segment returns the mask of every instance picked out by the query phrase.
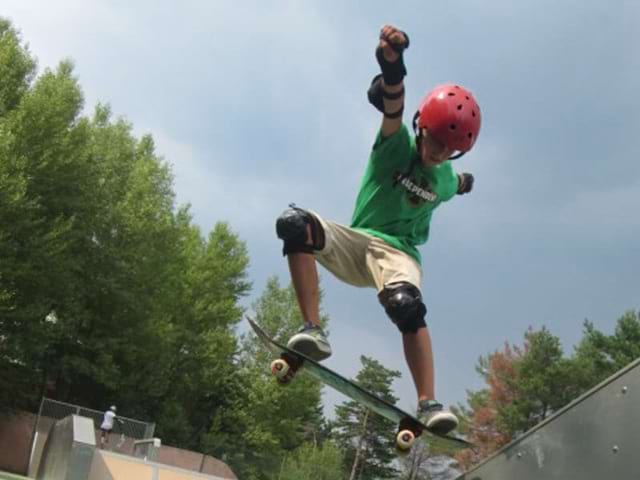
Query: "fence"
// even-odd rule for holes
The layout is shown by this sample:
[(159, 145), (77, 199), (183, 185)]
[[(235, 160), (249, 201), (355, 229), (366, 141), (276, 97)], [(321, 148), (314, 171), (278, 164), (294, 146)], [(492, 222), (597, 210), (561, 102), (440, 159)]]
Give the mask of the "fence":
[[(72, 414), (92, 419), (95, 429), (99, 428), (103, 420), (104, 412), (46, 398), (43, 398), (37, 418), (31, 443), (31, 452), (29, 462), (29, 476), (33, 477), (37, 471), (46, 439), (51, 428), (54, 423)], [(120, 435), (122, 440), (114, 447), (125, 448), (136, 439), (152, 438), (155, 430), (155, 423), (145, 422), (118, 415), (117, 418), (123, 423), (115, 422), (112, 432)], [(129, 438), (126, 445), (121, 444), (125, 438)]]
[[(46, 398), (43, 398), (40, 408), (36, 428), (38, 432), (38, 426), (43, 417), (56, 420), (60, 420), (72, 414), (90, 418), (94, 421), (95, 429), (99, 428), (103, 420), (104, 412), (58, 401)], [(123, 423), (115, 422), (113, 432), (137, 439), (152, 438), (155, 428), (155, 423), (145, 422), (125, 417), (118, 415), (117, 418)]]

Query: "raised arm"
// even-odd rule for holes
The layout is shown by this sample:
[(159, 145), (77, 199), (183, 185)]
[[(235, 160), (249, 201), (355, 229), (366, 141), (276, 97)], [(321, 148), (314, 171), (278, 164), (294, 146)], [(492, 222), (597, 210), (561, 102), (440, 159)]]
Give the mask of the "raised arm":
[(405, 33), (390, 25), (386, 25), (381, 29), (379, 45), (376, 50), (376, 56), (382, 72), (374, 78), (368, 93), (370, 102), (383, 114), (381, 130), (383, 137), (388, 137), (395, 133), (402, 124), (402, 116), (404, 108), (404, 88), (403, 79), (406, 74), (406, 70), (403, 59), (403, 52), (409, 45), (409, 39)]

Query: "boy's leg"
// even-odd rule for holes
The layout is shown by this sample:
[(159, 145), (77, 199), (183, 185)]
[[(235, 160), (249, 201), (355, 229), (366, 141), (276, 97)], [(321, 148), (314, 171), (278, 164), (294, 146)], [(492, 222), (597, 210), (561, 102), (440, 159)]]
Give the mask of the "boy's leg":
[[(435, 399), (434, 388), (434, 373), (432, 349), (430, 336), (425, 322), (426, 308), (423, 302), (421, 293), (416, 284), (419, 280), (419, 276), (411, 272), (411, 267), (407, 266), (402, 272), (403, 277), (396, 271), (395, 279), (404, 278), (400, 281), (386, 283), (378, 294), (378, 298), (386, 313), (402, 334), (405, 358), (412, 375), (418, 396), (418, 401)], [(397, 260), (396, 265), (402, 266), (403, 262)]]
[(359, 286), (374, 286), (362, 261), (365, 255), (366, 246), (372, 237), (339, 224), (321, 219), (317, 214), (294, 207), (290, 207), (278, 219), (276, 225), (277, 236), (284, 241), (283, 253), (288, 256), (288, 264), (296, 296), (305, 324), (301, 330), (289, 340), (288, 346), (307, 354), (318, 361), (331, 356), (331, 349), (324, 333), (320, 327), (319, 300), (319, 281), (316, 261), (320, 263), (338, 278), (348, 283)]
[(297, 299), (304, 321), (312, 324), (316, 326), (320, 326), (319, 310), (319, 285), (316, 261), (312, 254), (302, 253), (290, 253), (288, 257), (289, 268), (293, 284)]
[(428, 428), (437, 433), (446, 434), (458, 425), (458, 419), (435, 400), (433, 356), (430, 337), (425, 320), (426, 308), (422, 302), (420, 291), (413, 285), (406, 282), (386, 285), (380, 294), (379, 298), (388, 315), (400, 330), (402, 335), (405, 357), (413, 378), (418, 397), (418, 417)]
[(331, 354), (331, 348), (320, 325), (319, 304), (319, 285), (317, 269), (314, 253), (324, 247), (325, 242), (324, 231), (318, 219), (305, 210), (292, 206), (279, 217), (276, 223), (276, 230), (278, 237), (284, 241), (283, 253), (288, 257), (288, 264), (297, 300), (303, 319), (304, 324), (298, 333), (292, 336), (287, 343), (288, 347), (301, 352), (318, 361), (328, 358)]
[(415, 333), (408, 332), (402, 334), (405, 357), (409, 368), (411, 372), (418, 396), (418, 401), (435, 399), (434, 386), (434, 373), (433, 358), (430, 334), (426, 327), (418, 329)]
[(320, 324), (319, 307), (319, 286), (316, 261), (313, 255), (305, 253), (291, 253), (288, 260), (291, 276), (298, 303), (304, 322), (302, 328), (286, 342), (288, 347), (305, 354), (311, 358), (320, 361), (325, 359), (332, 355), (331, 347)]
[(440, 433), (445, 433), (456, 427), (458, 422), (456, 417), (435, 400), (434, 373), (434, 366), (431, 339), (425, 320), (426, 310), (419, 287), (422, 279), (422, 273), (419, 264), (406, 254), (381, 241), (375, 241), (369, 246), (368, 267), (376, 281), (379, 293), (378, 297), (387, 314), (400, 331), (402, 336), (405, 358), (413, 379), (418, 398), (418, 416), (428, 427)]
[(313, 325), (319, 326), (320, 322), (319, 315), (319, 287), (318, 276), (314, 252), (323, 248), (325, 243), (324, 232), (318, 220), (305, 210), (296, 207), (292, 205), (280, 215), (276, 222), (276, 232), (278, 236), (284, 243), (283, 254), (288, 257), (288, 263), (292, 281), (298, 302), (304, 321)]
[(101, 435), (101, 447), (104, 447), (105, 444), (109, 444), (109, 432), (106, 430), (102, 430)]
[[(372, 237), (339, 224), (321, 219), (317, 214), (296, 207), (292, 207), (284, 211), (275, 224), (278, 237), (284, 241), (283, 253), (288, 256), (288, 263), (297, 299), (305, 322), (315, 325), (320, 325), (319, 310), (319, 285), (316, 261), (320, 263), (338, 278), (347, 283), (360, 287), (367, 286), (371, 287), (376, 286), (361, 259), (365, 257), (366, 247)], [(332, 253), (327, 257), (329, 249)]]

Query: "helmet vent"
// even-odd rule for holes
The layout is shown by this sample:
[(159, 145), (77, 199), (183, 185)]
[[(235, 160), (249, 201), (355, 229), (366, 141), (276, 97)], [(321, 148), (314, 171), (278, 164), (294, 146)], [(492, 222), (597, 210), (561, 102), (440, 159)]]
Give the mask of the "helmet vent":
[(472, 116), (475, 117), (476, 115), (475, 111), (473, 109), (472, 111)]
[(455, 130), (456, 129), (456, 125), (455, 124), (451, 124), (450, 127), (451, 130)]
[(465, 96), (466, 100), (469, 100), (469, 96)]
[(462, 108), (462, 104), (460, 104), (457, 106), (457, 110), (461, 110)]
[(455, 96), (455, 93), (454, 92), (450, 92), (446, 95), (451, 96)]
[(468, 136), (469, 139), (472, 139), (473, 135), (470, 131), (467, 136)]

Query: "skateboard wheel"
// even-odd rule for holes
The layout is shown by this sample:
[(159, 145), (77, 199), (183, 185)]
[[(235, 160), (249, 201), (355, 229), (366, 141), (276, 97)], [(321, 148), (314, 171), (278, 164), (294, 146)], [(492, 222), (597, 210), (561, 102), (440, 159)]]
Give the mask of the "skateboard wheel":
[(279, 380), (284, 379), (289, 371), (290, 367), (286, 361), (282, 359), (275, 359), (271, 364), (271, 371), (274, 376)]
[(402, 430), (397, 434), (396, 441), (396, 446), (399, 451), (404, 453), (408, 453), (412, 446), (415, 440), (415, 434), (410, 430)]

